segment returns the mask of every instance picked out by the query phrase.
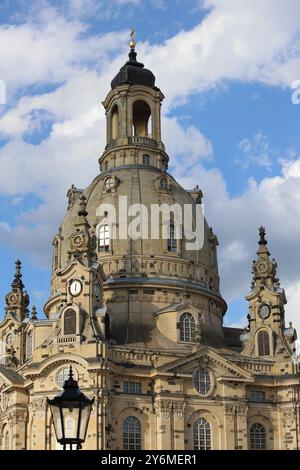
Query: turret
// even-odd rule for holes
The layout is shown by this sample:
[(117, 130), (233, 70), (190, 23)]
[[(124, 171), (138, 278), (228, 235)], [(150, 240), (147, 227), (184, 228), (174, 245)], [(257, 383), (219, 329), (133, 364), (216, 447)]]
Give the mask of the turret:
[(104, 152), (99, 161), (101, 171), (107, 171), (116, 167), (132, 165), (140, 165), (157, 167), (163, 170), (167, 170), (169, 157), (165, 152), (164, 146), (161, 140), (161, 104), (165, 95), (155, 86), (155, 77), (151, 71), (145, 68), (143, 64), (137, 61), (137, 54), (135, 50), (135, 42), (132, 32), (130, 46), (129, 59), (114, 78), (111, 83), (111, 90), (103, 103), (106, 111), (107, 127), (107, 144)]
[(291, 323), (289, 328), (285, 328), (285, 313), (284, 306), (287, 302), (284, 289), (280, 287), (279, 279), (277, 277), (277, 264), (274, 258), (271, 261), (267, 242), (265, 228), (260, 226), (259, 231), (259, 237), (257, 256), (252, 265), (253, 279), (251, 286), (251, 292), (245, 297), (249, 303), (248, 326), (245, 330), (241, 338), (243, 342), (243, 352), (248, 355), (260, 357), (266, 357), (270, 358), (276, 355), (285, 358), (293, 353), (294, 349), (294, 343), (296, 339), (296, 331), (292, 328)]
[(24, 289), (25, 287), (22, 281), (21, 264), (20, 259), (15, 262), (16, 267), (14, 279), (11, 285), (12, 289), (5, 297), (6, 305), (6, 315), (12, 315), (17, 321), (22, 322), (28, 315), (29, 297), (27, 293)]

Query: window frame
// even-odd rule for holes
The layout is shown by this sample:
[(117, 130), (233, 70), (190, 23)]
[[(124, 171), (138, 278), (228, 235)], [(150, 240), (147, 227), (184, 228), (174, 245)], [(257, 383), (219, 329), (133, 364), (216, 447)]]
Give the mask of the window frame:
[[(260, 423), (253, 423), (250, 427), (249, 433), (250, 443), (250, 450), (266, 450), (267, 448), (267, 434), (265, 426)], [(256, 430), (252, 428), (256, 427)]]
[(176, 237), (176, 227), (173, 221), (169, 225), (169, 232), (167, 242), (167, 252), (170, 253), (178, 253), (178, 240)]
[[(196, 324), (195, 318), (194, 317), (191, 313), (187, 312), (184, 312), (180, 315), (179, 320), (179, 339), (181, 342), (190, 343), (195, 342)], [(186, 321), (186, 319), (188, 319), (189, 323), (188, 327), (189, 331), (185, 331), (187, 330)], [(182, 318), (185, 317), (187, 318)]]
[[(272, 349), (271, 344), (271, 340), (269, 332), (265, 329), (262, 329), (257, 332), (256, 336), (257, 356), (260, 357), (267, 357), (272, 355), (271, 353)], [(265, 338), (263, 340), (259, 339), (261, 338)]]
[(138, 395), (142, 393), (142, 386), (141, 382), (133, 381), (124, 381), (123, 384), (123, 393), (127, 394)]
[[(207, 397), (211, 395), (213, 391), (214, 387), (214, 377), (210, 369), (206, 367), (199, 367), (194, 371), (193, 376), (193, 385), (198, 394), (202, 397)], [(197, 376), (202, 372), (203, 372), (205, 373), (204, 377)], [(205, 388), (202, 392), (201, 387), (204, 383)]]
[(212, 433), (211, 424), (206, 419), (202, 417), (198, 417), (194, 422), (193, 427), (193, 446), (194, 450), (212, 450)]
[(110, 227), (108, 223), (105, 223), (99, 227), (98, 234), (98, 253), (105, 253), (110, 252), (111, 248), (111, 231)]
[(131, 415), (126, 417), (123, 421), (122, 428), (123, 450), (142, 450), (142, 431), (141, 433), (142, 428), (140, 420), (136, 416)]

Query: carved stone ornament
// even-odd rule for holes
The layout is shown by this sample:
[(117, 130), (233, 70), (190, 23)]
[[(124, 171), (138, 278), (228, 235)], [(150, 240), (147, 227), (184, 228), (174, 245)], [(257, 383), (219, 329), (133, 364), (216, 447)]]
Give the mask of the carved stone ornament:
[(234, 418), (234, 416), (238, 416), (241, 422), (244, 423), (247, 421), (248, 409), (248, 408), (247, 404), (226, 404), (224, 405), (226, 421), (231, 422), (232, 422)]
[(185, 406), (186, 408), (186, 404), (183, 400), (182, 402), (173, 402), (173, 408), (176, 415), (179, 420), (182, 420), (184, 416)]
[(39, 398), (33, 401), (33, 413), (35, 416), (40, 418), (44, 416), (46, 405), (47, 399), (45, 398)]
[(282, 417), (285, 424), (290, 423), (288, 424), (292, 424), (294, 422), (296, 413), (294, 407), (290, 407), (292, 408), (288, 408), (282, 409)]
[(170, 401), (164, 400), (162, 401), (157, 401), (154, 406), (154, 407), (156, 414), (160, 414), (164, 419), (168, 419), (170, 416), (170, 415), (172, 408), (172, 402)]

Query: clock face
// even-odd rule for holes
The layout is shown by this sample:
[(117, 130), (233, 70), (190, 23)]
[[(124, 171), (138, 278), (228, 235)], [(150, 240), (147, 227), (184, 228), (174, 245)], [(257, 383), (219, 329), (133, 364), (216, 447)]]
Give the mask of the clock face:
[(73, 239), (73, 242), (76, 247), (80, 247), (83, 243), (83, 239), (81, 235), (75, 235)]
[(15, 294), (11, 294), (13, 295), (10, 295), (9, 299), (9, 303), (12, 304), (16, 304), (17, 302), (17, 296)]
[(82, 290), (82, 284), (80, 280), (75, 280), (71, 282), (69, 290), (70, 290), (70, 294), (74, 297), (75, 297), (81, 294)]
[(262, 263), (258, 264), (258, 271), (261, 273), (265, 273), (267, 271), (267, 267), (268, 268), (266, 263), (264, 262), (260, 262)]
[(262, 305), (259, 311), (259, 314), (260, 318), (265, 319), (267, 319), (269, 317), (270, 313), (270, 307), (268, 305), (264, 304), (265, 305)]
[(6, 337), (6, 344), (10, 347), (14, 344), (15, 338), (15, 337), (14, 333), (9, 333)]

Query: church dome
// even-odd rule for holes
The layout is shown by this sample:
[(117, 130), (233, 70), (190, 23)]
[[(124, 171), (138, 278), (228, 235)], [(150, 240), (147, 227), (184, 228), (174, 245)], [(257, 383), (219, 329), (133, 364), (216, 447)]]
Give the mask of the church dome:
[(127, 83), (131, 85), (142, 85), (149, 86), (154, 88), (155, 84), (155, 77), (151, 70), (145, 69), (142, 63), (136, 60), (137, 53), (132, 49), (129, 54), (129, 60), (120, 70), (112, 81), (111, 84), (111, 88), (113, 89), (122, 84)]
[[(187, 206), (191, 216), (191, 232), (196, 230), (196, 213), (202, 200), (202, 193), (198, 186), (192, 190), (186, 190), (168, 173), (168, 156), (161, 138), (161, 104), (165, 95), (154, 85), (155, 79), (153, 74), (136, 61), (136, 54), (132, 46), (128, 61), (112, 82), (112, 88), (103, 103), (106, 111), (107, 125), (107, 141), (105, 149), (99, 160), (100, 173), (86, 189), (80, 190), (73, 186), (68, 193), (69, 202), (66, 216), (54, 241), (52, 296), (44, 310), (49, 317), (57, 311), (56, 298), (59, 294), (60, 286), (59, 273), (69, 264), (77, 249), (76, 244), (81, 243), (79, 251), (89, 246), (89, 259), (96, 261), (102, 266), (106, 279), (104, 286), (104, 301), (110, 313), (111, 335), (119, 344), (148, 344), (156, 348), (161, 334), (155, 328), (163, 328), (166, 316), (178, 316), (181, 309), (172, 309), (174, 305), (189, 305), (193, 313), (198, 310), (201, 329), (214, 327), (214, 337), (223, 336), (222, 323), (226, 305), (220, 294), (217, 258), (217, 238), (205, 219), (201, 231), (203, 242), (201, 246), (191, 249), (183, 224)], [(167, 206), (170, 211), (167, 223), (159, 212), (153, 215), (153, 210)], [(76, 234), (79, 222), (84, 229), (82, 239)], [(137, 217), (142, 212), (148, 218), (137, 223)], [(129, 233), (132, 228), (142, 236), (136, 237)], [(178, 207), (181, 217), (175, 214), (174, 207)], [(80, 213), (81, 222), (77, 220)], [(155, 318), (157, 311), (161, 313)]]
[(136, 60), (137, 54), (132, 48), (129, 54), (129, 59), (114, 78), (111, 83), (111, 88), (114, 89), (118, 86), (122, 84), (138, 84), (147, 86), (155, 88), (155, 77), (153, 73), (149, 70), (144, 68), (144, 64), (141, 63)]

